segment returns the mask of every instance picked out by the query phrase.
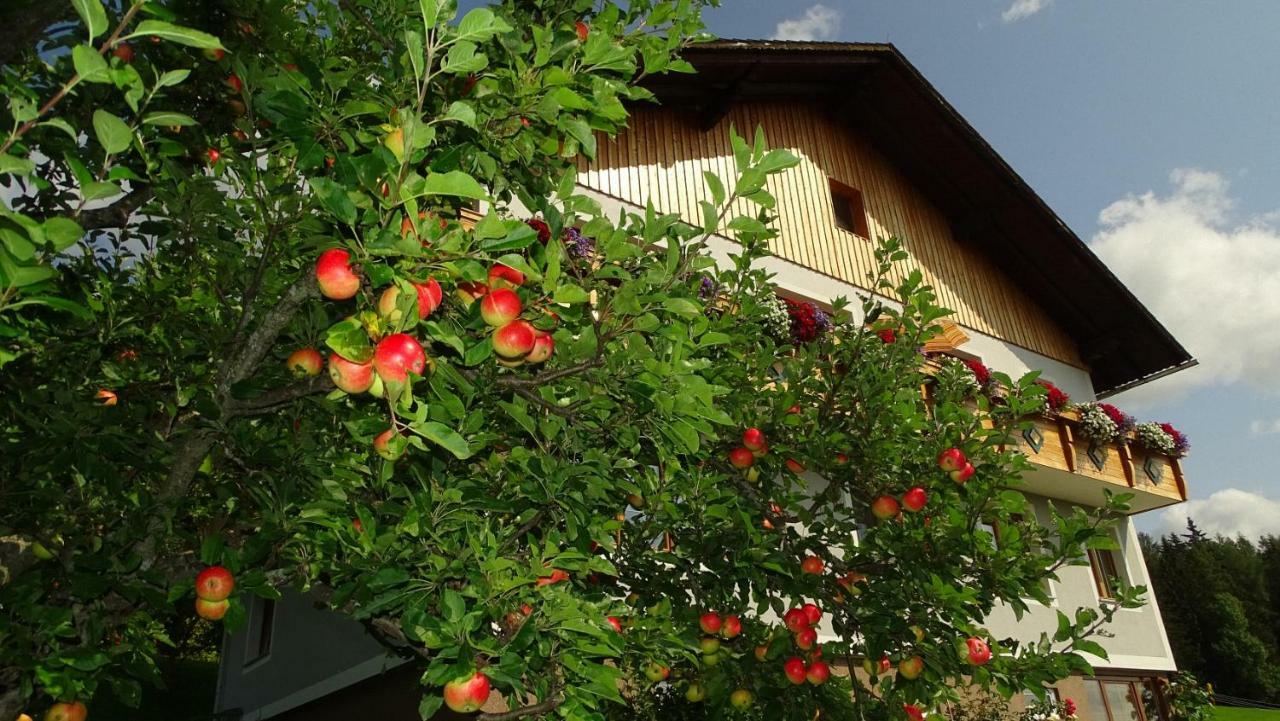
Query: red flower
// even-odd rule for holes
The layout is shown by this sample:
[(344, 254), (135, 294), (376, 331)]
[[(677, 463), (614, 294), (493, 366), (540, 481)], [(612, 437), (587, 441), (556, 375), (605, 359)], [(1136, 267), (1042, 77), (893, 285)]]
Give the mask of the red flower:
[(973, 372), (975, 379), (980, 386), (987, 386), (991, 380), (991, 373), (989, 368), (979, 361), (975, 359), (964, 359), (963, 361), (968, 368)]
[(1063, 710), (1067, 716), (1074, 716), (1077, 712), (1077, 708), (1075, 703), (1072, 699), (1068, 698), (1063, 701)]
[(1174, 440), (1175, 454), (1180, 456), (1185, 455), (1189, 450), (1189, 441), (1185, 435), (1176, 429), (1170, 423), (1161, 423), (1160, 428)]
[(892, 344), (896, 342), (896, 336), (893, 330), (888, 328), (877, 331), (877, 335), (884, 344)]
[(546, 222), (537, 218), (531, 218), (525, 222), (536, 231), (539, 242), (545, 245), (551, 239), (551, 232), (550, 228)]
[(1041, 380), (1037, 382), (1047, 390), (1047, 400), (1049, 408), (1055, 412), (1060, 412), (1069, 404), (1070, 398), (1068, 394), (1057, 387), (1051, 382), (1045, 380)]

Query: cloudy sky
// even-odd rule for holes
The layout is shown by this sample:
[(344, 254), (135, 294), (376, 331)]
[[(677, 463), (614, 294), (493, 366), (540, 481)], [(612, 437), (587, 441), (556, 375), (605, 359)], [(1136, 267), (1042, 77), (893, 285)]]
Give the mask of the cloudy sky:
[(1142, 419), (1168, 420), (1191, 436), (1194, 451), (1185, 463), (1193, 501), (1139, 517), (1139, 528), (1155, 532), (1181, 529), (1188, 512), (1206, 532), (1280, 534), (1280, 278), (1280, 96), (1272, 85), (1280, 73), (1280, 48), (1273, 33), (1280, 24), (1280, 2), (1269, 0), (1162, 2), (1158, 0), (821, 0), (728, 0), (708, 17), (711, 30), (722, 37), (894, 42), (1196, 356), (1202, 365), (1113, 400)]

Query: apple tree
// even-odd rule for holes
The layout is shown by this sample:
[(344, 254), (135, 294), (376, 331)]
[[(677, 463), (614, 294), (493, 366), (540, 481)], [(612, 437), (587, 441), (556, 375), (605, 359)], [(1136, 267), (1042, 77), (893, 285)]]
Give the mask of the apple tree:
[[(1034, 377), (1003, 380), (1005, 393), (975, 397), (967, 384), (929, 373), (919, 349), (946, 314), (917, 275), (897, 274), (898, 241), (883, 241), (874, 295), (838, 304), (833, 318), (779, 333), (775, 290), (757, 262), (773, 236), (768, 180), (797, 162), (761, 137), (732, 137), (737, 177), (709, 178), (701, 218), (680, 218), (650, 209), (611, 213), (575, 189), (576, 172), (648, 95), (646, 75), (691, 71), (678, 52), (700, 37), (705, 0), (510, 0), (460, 13), (452, 0), (225, 1), (73, 0), (74, 21), (55, 23), (2, 72), (8, 102), (0, 168), (7, 182), (0, 241), (0, 720), (45, 708), (74, 719), (104, 686), (131, 700), (153, 681), (168, 618), (195, 613), (236, 628), (249, 598), (293, 589), (364, 624), (372, 636), (422, 668), (422, 717), (448, 706), (497, 719), (709, 717), (811, 719), (817, 711), (864, 718), (918, 718), (970, 683), (1011, 693), (1082, 670), (1111, 609), (1063, 615), (1057, 632), (1032, 644), (991, 637), (981, 622), (1001, 602), (1023, 611), (1056, 570), (1108, 541), (1107, 526), (1124, 498), (1091, 512), (1065, 508), (1042, 527), (1016, 488), (1027, 461), (1006, 449), (1022, 418), (1043, 405)], [(738, 252), (718, 266), (706, 249), (716, 231), (736, 241)], [(1121, 594), (1120, 606), (1142, 603), (1136, 588)]]

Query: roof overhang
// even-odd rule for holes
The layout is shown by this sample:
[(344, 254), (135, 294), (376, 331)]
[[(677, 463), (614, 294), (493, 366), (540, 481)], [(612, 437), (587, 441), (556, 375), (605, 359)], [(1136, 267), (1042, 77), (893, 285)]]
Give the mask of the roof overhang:
[(1109, 395), (1195, 364), (1191, 356), (1082, 241), (894, 46), (887, 44), (720, 40), (691, 47), (683, 55), (698, 71), (693, 75), (667, 74), (645, 82), (663, 104), (695, 109), (709, 129), (737, 102), (801, 99), (818, 105), (869, 138), (950, 220), (957, 239), (982, 251), (1052, 317), (1076, 343), (1099, 396)]

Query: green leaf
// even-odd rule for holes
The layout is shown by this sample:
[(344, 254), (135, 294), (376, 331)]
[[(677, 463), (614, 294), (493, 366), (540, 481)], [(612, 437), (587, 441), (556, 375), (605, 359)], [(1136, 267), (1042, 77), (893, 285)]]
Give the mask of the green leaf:
[(587, 302), (590, 298), (589, 294), (586, 290), (575, 284), (569, 283), (559, 285), (552, 294), (552, 302), (570, 304)]
[(25, 298), (8, 306), (8, 308), (12, 309), (27, 305), (42, 305), (59, 310), (69, 312), (79, 317), (86, 319), (92, 318), (92, 313), (81, 305), (62, 298), (46, 296), (34, 296)]
[(45, 221), (43, 225), (46, 240), (51, 243), (56, 251), (61, 251), (77, 242), (84, 234), (82, 227), (75, 221), (65, 217), (55, 216)]
[(353, 225), (357, 218), (357, 210), (354, 203), (348, 195), (345, 187), (327, 178), (317, 177), (310, 179), (310, 185), (316, 196), (324, 207), (342, 222), (348, 225)]
[(128, 125), (118, 117), (104, 110), (99, 109), (94, 112), (93, 121), (96, 137), (108, 154), (116, 154), (128, 148), (132, 138), (132, 133)]
[(158, 78), (156, 86), (157, 89), (166, 87), (175, 86), (183, 82), (191, 73), (191, 69), (179, 69), (167, 71)]
[(96, 49), (89, 45), (82, 44), (72, 48), (72, 56), (73, 64), (80, 81), (89, 82), (110, 82), (110, 69), (107, 62)]
[(78, 134), (74, 128), (64, 119), (55, 117), (39, 123), (40, 126), (49, 126), (64, 131), (72, 141), (78, 141)]
[(447, 0), (419, 0), (420, 9), (423, 17), (425, 28), (429, 31), (435, 27), (440, 21), (440, 11), (442, 7), (447, 4)]
[(406, 52), (413, 68), (415, 77), (420, 80), (423, 75), (424, 65), (424, 49), (422, 37), (418, 32), (411, 30), (405, 30), (405, 40)]
[(459, 122), (474, 129), (476, 121), (476, 114), (474, 110), (468, 103), (461, 101), (455, 101), (450, 106), (443, 119)]
[(5, 174), (26, 175), (30, 173), (34, 170), (35, 164), (28, 159), (18, 157), (5, 153), (0, 155), (0, 174)]
[(709, 171), (704, 171), (704, 180), (712, 194), (713, 201), (716, 206), (724, 205), (726, 197), (726, 191), (723, 183), (718, 176)]
[(100, 0), (72, 0), (73, 6), (87, 27), (89, 41), (105, 32), (108, 27), (108, 19), (104, 8)]
[(455, 170), (444, 173), (430, 173), (426, 178), (422, 186), (422, 192), (417, 195), (435, 195), (452, 196), (479, 199), (487, 199), (488, 195), (483, 186), (470, 175), (464, 172)]
[(465, 439), (455, 431), (441, 423), (429, 421), (427, 422), (410, 424), (410, 430), (435, 444), (440, 446), (461, 460), (471, 457), (471, 449)]
[(158, 20), (149, 19), (140, 22), (134, 32), (124, 38), (129, 39), (140, 37), (154, 36), (183, 45), (203, 49), (224, 49), (217, 37), (204, 32)]
[(487, 40), (497, 33), (508, 31), (512, 29), (505, 21), (495, 15), (491, 9), (481, 7), (471, 10), (463, 17), (458, 26), (458, 40), (482, 42)]
[[(423, 695), (419, 708), (420, 718), (424, 721), (433, 718), (440, 709), (444, 702), (443, 696), (438, 694), (428, 694)], [(429, 3), (433, 0), (423, 0), (424, 3)]]
[(91, 181), (80, 188), (86, 202), (114, 197), (123, 193), (122, 189), (114, 183), (110, 182)]
[(346, 359), (356, 363), (365, 363), (372, 359), (374, 350), (369, 341), (368, 335), (358, 318), (351, 317), (334, 324), (326, 332), (325, 344), (336, 353)]
[(702, 309), (695, 303), (685, 298), (669, 298), (664, 301), (663, 306), (668, 311), (684, 317), (697, 317), (702, 313)]
[(196, 120), (185, 114), (171, 111), (155, 111), (147, 114), (143, 119), (143, 123), (148, 125), (169, 126), (192, 126), (198, 124)]

